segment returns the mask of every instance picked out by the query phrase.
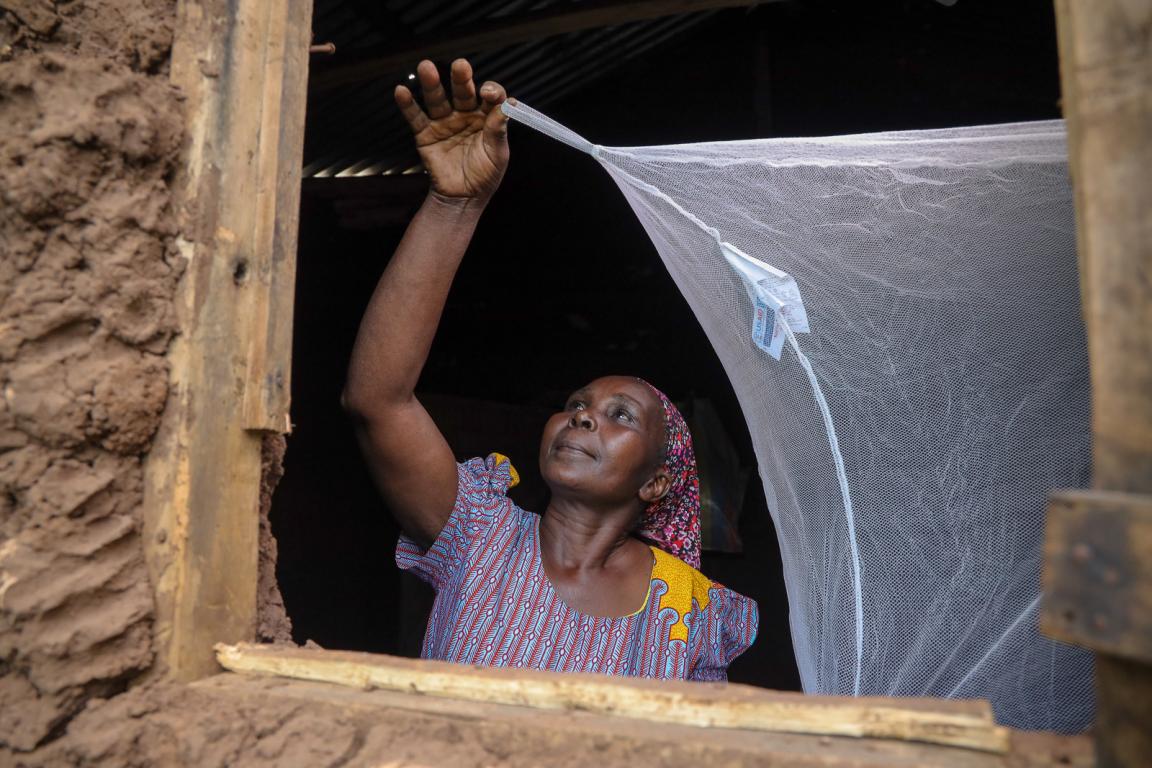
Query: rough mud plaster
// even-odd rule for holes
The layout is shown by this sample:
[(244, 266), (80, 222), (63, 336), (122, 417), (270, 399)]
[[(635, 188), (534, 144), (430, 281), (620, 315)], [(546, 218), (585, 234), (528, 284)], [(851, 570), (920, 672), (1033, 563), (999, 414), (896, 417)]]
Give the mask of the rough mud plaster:
[(362, 748), (368, 724), (357, 721), (339, 708), (298, 702), (271, 701), (261, 697), (220, 700), (182, 683), (162, 683), (133, 691), (106, 702), (95, 702), (71, 724), (67, 735), (22, 763), (31, 766), (181, 766), (232, 768), (244, 766), (309, 766), (315, 768), (344, 765)]
[(114, 695), (151, 664), (153, 599), (140, 540), (142, 484), (141, 456), (148, 452), (168, 395), (167, 347), (175, 331), (173, 297), (184, 263), (173, 248), (174, 228), (168, 180), (176, 169), (184, 130), (179, 100), (166, 75), (175, 2), (0, 0), (0, 744), (27, 751), (51, 737), (92, 697)]
[[(330, 701), (301, 701), (266, 694), (258, 688), (246, 692), (168, 684), (135, 690), (107, 702), (95, 702), (73, 722), (66, 736), (18, 765), (28, 768), (118, 766), (185, 766), (201, 768), (250, 768), (278, 766), (432, 768), (439, 765), (460, 768), (522, 767), (583, 768), (593, 761), (600, 766), (648, 766), (663, 768), (700, 763), (733, 768), (764, 764), (737, 750), (684, 746), (681, 740), (666, 744), (645, 737), (565, 732), (550, 727), (546, 720), (526, 728), (514, 721), (485, 720), (481, 708), (472, 716), (439, 716), (396, 708), (367, 710)], [(284, 683), (267, 679), (266, 691)]]
[(259, 552), (257, 594), (257, 639), (263, 642), (292, 644), (292, 628), (276, 578), (277, 542), (273, 535), (270, 520), (273, 493), (284, 473), (283, 461), (288, 442), (283, 434), (269, 433), (263, 437), (261, 485), (260, 489)]
[(171, 0), (0, 0), (0, 61), (33, 52), (48, 51), (66, 52), (121, 64), (137, 72), (160, 73), (167, 71), (176, 16), (176, 1)]

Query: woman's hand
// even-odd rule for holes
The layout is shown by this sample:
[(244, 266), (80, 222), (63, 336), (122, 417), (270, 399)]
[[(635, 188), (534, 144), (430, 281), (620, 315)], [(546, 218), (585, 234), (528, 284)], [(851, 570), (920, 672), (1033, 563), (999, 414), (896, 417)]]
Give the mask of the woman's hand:
[(431, 177), (432, 190), (442, 196), (486, 202), (496, 190), (508, 164), (507, 121), (499, 106), (506, 98), (504, 88), (495, 82), (485, 82), (477, 93), (472, 77), (472, 67), (465, 59), (456, 59), (451, 66), (451, 101), (447, 96), (435, 65), (426, 59), (417, 66), (417, 76), (423, 92), (424, 109), (420, 108), (410, 90), (401, 84), (395, 88), (395, 100), (414, 133), (419, 154)]

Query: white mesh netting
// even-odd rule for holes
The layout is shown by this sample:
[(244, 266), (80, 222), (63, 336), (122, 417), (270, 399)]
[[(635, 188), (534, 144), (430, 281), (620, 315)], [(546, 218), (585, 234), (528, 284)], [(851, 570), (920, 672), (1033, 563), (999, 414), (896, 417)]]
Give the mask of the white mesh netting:
[(804, 688), (811, 693), (989, 698), (1000, 722), (1018, 727), (1077, 731), (1089, 725), (1093, 709), (1091, 657), (1085, 652), (1042, 638), (1037, 625), (1044, 505), (1049, 489), (1087, 486), (1090, 469), (1089, 388), (1063, 124), (1057, 121), (807, 139), (781, 139), (627, 148), (599, 147), (523, 104), (504, 105), (508, 115), (598, 159), (621, 188), (718, 353), (745, 413), (782, 551), (793, 641)]

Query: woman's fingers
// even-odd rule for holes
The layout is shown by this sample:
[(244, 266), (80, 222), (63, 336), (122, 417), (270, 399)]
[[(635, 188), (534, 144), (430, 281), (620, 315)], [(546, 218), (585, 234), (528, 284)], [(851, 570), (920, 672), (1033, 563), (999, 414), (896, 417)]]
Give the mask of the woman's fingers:
[(452, 93), (452, 105), (455, 110), (461, 112), (474, 111), (477, 107), (476, 89), (473, 82), (471, 65), (464, 59), (457, 59), (452, 63), (450, 73)]
[(397, 85), (394, 91), (395, 102), (414, 133), (418, 133), (425, 129), (430, 123), (428, 116), (420, 108), (410, 90), (405, 85)]
[(430, 61), (426, 59), (420, 62), (417, 68), (417, 78), (420, 82), (423, 93), (424, 107), (428, 117), (434, 120), (449, 116), (452, 111), (435, 65)]
[(481, 87), (480, 91), (481, 101), (480, 108), (486, 115), (490, 113), (493, 108), (501, 103), (507, 98), (505, 90), (501, 85), (493, 81), (486, 81)]
[(496, 82), (488, 81), (481, 86), (478, 95), (473, 81), (471, 65), (465, 59), (457, 59), (451, 65), (451, 80), (452, 96), (449, 102), (435, 65), (429, 60), (421, 61), (417, 68), (417, 76), (424, 95), (424, 110), (419, 107), (410, 89), (403, 85), (396, 86), (394, 96), (397, 104), (414, 133), (419, 133), (430, 126), (433, 121), (449, 116), (454, 112), (470, 112), (479, 107), (484, 116), (483, 140), (489, 148), (499, 153), (505, 152), (508, 119), (498, 107), (507, 97), (505, 89)]
[(506, 143), (509, 119), (498, 106), (507, 98), (503, 87), (493, 82), (486, 82), (481, 90), (481, 94), (483, 102), (481, 107), (485, 114), (484, 139), (490, 148), (499, 153), (507, 152)]

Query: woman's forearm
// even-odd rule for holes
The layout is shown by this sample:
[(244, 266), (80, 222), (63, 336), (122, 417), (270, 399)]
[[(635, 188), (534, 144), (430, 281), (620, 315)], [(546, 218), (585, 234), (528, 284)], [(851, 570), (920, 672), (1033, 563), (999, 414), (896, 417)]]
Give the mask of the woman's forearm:
[(395, 87), (396, 104), (413, 131), (416, 146), (433, 190), (413, 219), (379, 281), (363, 317), (353, 349), (343, 401), (355, 422), (355, 430), (368, 468), (391, 512), (408, 535), (427, 548), (438, 537), (451, 513), (457, 494), (457, 466), (450, 446), (413, 392), (427, 358), (451, 284), (487, 200), (497, 189), (508, 163), (507, 117), (499, 107), (506, 95), (499, 85), (487, 82), (477, 93), (470, 65), (461, 58), (451, 64), (451, 98), (432, 61), (420, 61), (416, 73), (424, 99), (423, 110), (405, 84)]
[(353, 349), (344, 396), (345, 407), (362, 417), (370, 417), (386, 411), (390, 406), (407, 403), (410, 399), (429, 352), (453, 278), (469, 243), (485, 203), (476, 199), (443, 197), (431, 192), (409, 225), (396, 251), (381, 277), (363, 317)]

